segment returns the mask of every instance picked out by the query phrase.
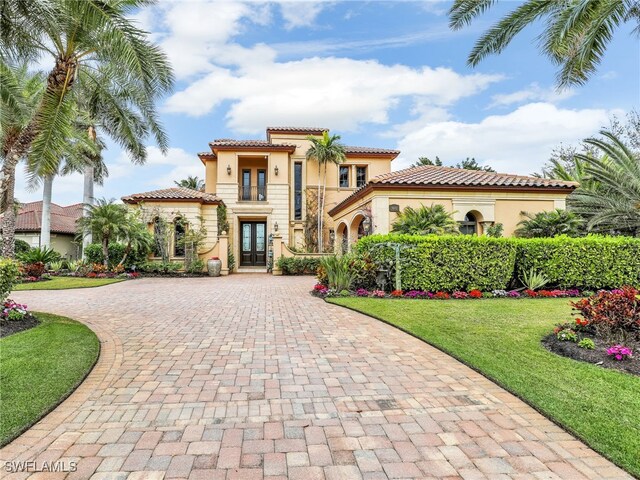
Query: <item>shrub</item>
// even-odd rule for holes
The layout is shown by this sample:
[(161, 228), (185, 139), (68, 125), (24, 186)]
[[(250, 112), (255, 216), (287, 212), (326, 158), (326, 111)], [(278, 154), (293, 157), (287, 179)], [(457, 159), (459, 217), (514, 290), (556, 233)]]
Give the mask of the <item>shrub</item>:
[(34, 277), (39, 279), (45, 271), (45, 267), (44, 263), (40, 262), (33, 263), (27, 263), (22, 266), (22, 270), (24, 275), (30, 277)]
[(31, 248), (29, 244), (25, 241), (20, 239), (15, 239), (15, 248), (14, 246), (16, 256), (18, 256), (18, 257), (22, 254), (28, 252)]
[[(84, 250), (84, 258), (86, 262), (94, 264), (99, 263), (104, 264), (104, 257), (101, 244), (93, 243), (86, 246)], [(128, 254), (124, 263), (124, 267), (128, 269), (134, 266), (138, 267), (147, 261), (149, 251), (143, 248), (141, 249), (135, 249)], [(124, 256), (126, 247), (123, 243), (113, 242), (108, 246), (109, 256), (109, 268), (113, 269), (121, 261)]]
[(277, 264), (278, 268), (282, 271), (284, 275), (306, 275), (311, 274), (316, 275), (321, 259), (316, 257), (286, 257), (282, 256), (278, 259)]
[(186, 271), (191, 274), (197, 274), (202, 273), (205, 267), (205, 263), (204, 261), (200, 259), (196, 259), (191, 262), (188, 269)]
[(8, 300), (4, 302), (0, 311), (0, 318), (9, 320), (13, 321), (17, 321), (21, 320), (26, 316), (27, 312), (27, 306), (22, 304), (17, 303), (12, 300)]
[(601, 291), (590, 297), (572, 303), (573, 308), (580, 312), (586, 322), (594, 328), (598, 336), (605, 338), (619, 338), (624, 339), (630, 336), (640, 338), (640, 292), (632, 287), (625, 287), (619, 290), (607, 291)]
[(513, 239), (463, 236), (425, 236), (392, 234), (390, 235), (373, 235), (364, 237), (355, 245), (354, 250), (358, 256), (368, 254), (377, 265), (393, 265), (395, 261), (395, 250), (386, 244), (390, 242), (403, 245), (400, 258), (402, 290), (449, 291), (492, 290), (505, 289), (513, 275), (516, 255), (516, 244)]
[(320, 263), (326, 272), (329, 288), (341, 292), (350, 288), (351, 288), (355, 275), (355, 271), (351, 268), (352, 256), (348, 254), (340, 256), (326, 256), (321, 259)]
[(490, 237), (499, 238), (503, 236), (503, 233), (504, 227), (502, 223), (495, 223), (487, 228), (486, 231), (486, 235)]
[(148, 273), (169, 274), (178, 272), (183, 266), (181, 262), (146, 262), (139, 267), (144, 272)]
[(628, 237), (606, 237), (590, 235), (582, 238), (572, 238), (563, 236), (554, 238), (517, 239), (517, 277), (533, 269), (544, 274), (552, 285), (563, 288), (572, 287), (595, 290), (606, 288), (614, 288), (624, 285), (640, 286), (640, 239)]
[(21, 261), (27, 264), (42, 263), (46, 265), (51, 262), (55, 262), (61, 260), (61, 255), (57, 252), (51, 248), (45, 247), (39, 247), (37, 248), (33, 248), (19, 255), (18, 258)]
[(0, 258), (0, 303), (4, 303), (9, 294), (12, 290), (17, 280), (19, 273), (19, 268), (17, 263), (9, 259)]
[(521, 283), (530, 291), (534, 291), (542, 287), (547, 284), (549, 280), (543, 273), (537, 272), (532, 268), (529, 271), (524, 273), (520, 279)]
[(584, 338), (578, 342), (577, 346), (580, 348), (591, 350), (595, 349), (595, 344), (593, 340), (589, 338)]

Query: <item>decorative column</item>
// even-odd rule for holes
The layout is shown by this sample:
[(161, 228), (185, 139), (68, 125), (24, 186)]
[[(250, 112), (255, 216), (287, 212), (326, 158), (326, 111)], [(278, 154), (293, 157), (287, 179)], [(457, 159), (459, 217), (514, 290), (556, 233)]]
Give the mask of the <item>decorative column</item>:
[(273, 235), (273, 262), (272, 275), (277, 276), (282, 275), (282, 270), (277, 267), (278, 259), (282, 256), (283, 249), (282, 246), (283, 245), (281, 233), (275, 232)]
[(229, 275), (228, 254), (229, 237), (227, 233), (223, 231), (223, 233), (219, 235), (219, 246), (218, 250), (220, 259), (222, 263), (221, 272), (221, 276), (225, 276)]

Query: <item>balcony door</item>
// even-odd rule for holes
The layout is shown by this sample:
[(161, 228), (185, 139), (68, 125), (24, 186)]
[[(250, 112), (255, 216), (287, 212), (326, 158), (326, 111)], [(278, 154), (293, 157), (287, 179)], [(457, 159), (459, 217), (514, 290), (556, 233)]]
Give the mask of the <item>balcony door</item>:
[(266, 222), (261, 222), (249, 221), (247, 222), (240, 222), (240, 233), (241, 237), (240, 242), (241, 246), (240, 257), (240, 266), (266, 266)]

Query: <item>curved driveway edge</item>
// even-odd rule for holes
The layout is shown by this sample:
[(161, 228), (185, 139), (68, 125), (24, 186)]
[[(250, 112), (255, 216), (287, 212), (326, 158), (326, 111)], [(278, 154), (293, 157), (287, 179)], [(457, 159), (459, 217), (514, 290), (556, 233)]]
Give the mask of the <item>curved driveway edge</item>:
[(313, 279), (246, 274), (212, 279), (144, 279), (84, 290), (15, 292), (14, 298), (37, 310), (64, 315), (88, 324), (102, 341), (102, 356), (85, 382), (52, 413), (0, 451), (4, 478), (27, 478), (31, 473), (4, 474), (19, 461), (33, 460), (36, 470), (46, 464), (69, 470), (76, 464), (76, 472), (33, 474), (32, 478), (158, 479), (169, 478), (211, 479), (258, 478), (325, 479), (447, 478), (572, 478), (632, 478), (511, 394), (444, 353), (384, 323), (308, 295)]

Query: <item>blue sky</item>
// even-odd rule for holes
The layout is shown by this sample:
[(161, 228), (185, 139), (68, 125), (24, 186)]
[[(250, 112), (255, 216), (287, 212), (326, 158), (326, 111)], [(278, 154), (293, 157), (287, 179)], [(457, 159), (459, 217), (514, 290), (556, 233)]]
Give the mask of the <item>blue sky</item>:
[[(117, 146), (111, 145), (105, 155), (111, 174), (103, 186), (96, 189), (96, 197), (118, 198), (127, 194), (172, 186), (173, 181), (191, 175), (205, 176), (203, 167), (195, 154), (215, 138), (264, 138), (266, 126), (321, 126), (341, 135), (345, 144), (397, 148), (403, 151), (392, 167), (397, 170), (407, 166), (420, 156), (439, 157), (448, 165), (470, 156), (503, 172), (527, 174), (539, 170), (555, 145), (576, 143), (607, 125), (612, 114), (620, 115), (640, 105), (640, 44), (629, 24), (618, 30), (598, 71), (587, 85), (559, 92), (554, 89), (556, 69), (535, 47), (540, 28), (532, 27), (524, 31), (501, 55), (490, 57), (475, 68), (466, 66), (466, 56), (481, 32), (518, 3), (505, 1), (461, 32), (448, 29), (447, 2), (308, 2), (300, 1), (265, 2), (165, 1), (137, 13), (135, 18), (168, 53), (178, 78), (175, 91), (161, 102), (162, 120), (170, 136), (171, 149), (165, 157), (150, 143), (148, 164), (142, 167), (133, 166)], [(81, 202), (82, 181), (79, 176), (56, 178), (53, 197), (57, 204)], [(41, 191), (28, 192), (19, 178), (17, 196), (22, 202), (41, 199)]]

